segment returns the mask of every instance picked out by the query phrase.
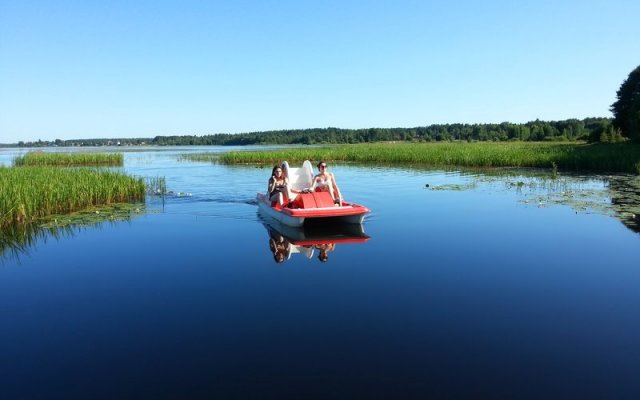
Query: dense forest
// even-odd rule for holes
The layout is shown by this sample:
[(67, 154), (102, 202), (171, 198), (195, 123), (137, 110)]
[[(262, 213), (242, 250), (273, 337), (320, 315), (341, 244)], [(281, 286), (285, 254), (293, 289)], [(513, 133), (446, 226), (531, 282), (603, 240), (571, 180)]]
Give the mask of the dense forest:
[(528, 141), (552, 141), (583, 140), (591, 142), (618, 142), (626, 140), (613, 124), (611, 118), (587, 118), (582, 120), (574, 119), (559, 121), (542, 121), (538, 120), (521, 124), (504, 122), (499, 124), (440, 124), (411, 128), (379, 128), (357, 129), (325, 128), (282, 130), (229, 134), (158, 136), (151, 138), (133, 138), (87, 139), (25, 142), (3, 145), (13, 147), (78, 146), (110, 146), (153, 145), (159, 146), (172, 145), (255, 145), (278, 144), (335, 144), (392, 141), (507, 141), (511, 140)]

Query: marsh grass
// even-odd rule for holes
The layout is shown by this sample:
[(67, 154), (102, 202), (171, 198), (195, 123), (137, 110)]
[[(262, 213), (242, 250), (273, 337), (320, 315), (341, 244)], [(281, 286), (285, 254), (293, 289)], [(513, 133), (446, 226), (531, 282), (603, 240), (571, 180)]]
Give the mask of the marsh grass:
[(167, 190), (166, 181), (165, 177), (148, 177), (144, 179), (145, 183), (146, 191), (148, 194), (159, 195), (165, 195), (168, 193)]
[(28, 224), (39, 221), (54, 214), (63, 214), (98, 206), (116, 203), (141, 202), (145, 200), (145, 183), (143, 179), (131, 177), (121, 173), (90, 168), (25, 167), (17, 168), (1, 167), (0, 173), (0, 229), (13, 225)]
[(220, 161), (220, 153), (192, 153), (188, 154), (182, 154), (178, 156), (178, 161), (188, 161), (205, 162), (209, 162), (214, 163)]
[(291, 162), (299, 162), (306, 159), (317, 160), (391, 164), (414, 164), (424, 166), (497, 167), (514, 167), (555, 168), (560, 170), (602, 172), (620, 172), (640, 174), (640, 144), (608, 144), (501, 142), (497, 143), (489, 142), (468, 143), (464, 142), (448, 142), (446, 143), (390, 143), (360, 144), (320, 147), (312, 147), (258, 151), (234, 151), (220, 155), (220, 162), (231, 164), (247, 163), (252, 164), (275, 164), (283, 160)]
[(35, 151), (29, 152), (21, 156), (16, 157), (13, 161), (13, 166), (60, 166), (64, 167), (77, 166), (123, 166), (123, 155), (118, 153), (55, 153), (49, 152)]

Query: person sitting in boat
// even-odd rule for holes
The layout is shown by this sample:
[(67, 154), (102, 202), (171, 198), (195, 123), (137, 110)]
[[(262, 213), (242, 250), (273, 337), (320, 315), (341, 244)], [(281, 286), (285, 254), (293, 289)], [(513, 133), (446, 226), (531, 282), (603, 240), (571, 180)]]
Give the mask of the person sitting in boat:
[(335, 177), (331, 172), (327, 172), (327, 165), (325, 161), (321, 161), (317, 164), (319, 172), (313, 179), (313, 183), (311, 189), (313, 191), (324, 191), (329, 192), (334, 200), (334, 203), (342, 207), (342, 196), (339, 188), (336, 182)]
[(283, 174), (283, 170), (281, 166), (274, 166), (272, 170), (272, 175), (268, 182), (268, 190), (269, 198), (272, 204), (278, 204), (282, 207), (292, 198), (288, 180)]

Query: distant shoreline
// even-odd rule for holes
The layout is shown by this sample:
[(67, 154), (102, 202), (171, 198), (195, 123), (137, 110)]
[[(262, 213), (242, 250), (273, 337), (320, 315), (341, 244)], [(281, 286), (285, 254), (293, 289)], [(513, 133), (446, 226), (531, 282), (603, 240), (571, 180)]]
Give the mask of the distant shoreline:
[(380, 128), (346, 129), (330, 127), (326, 128), (297, 129), (253, 132), (231, 134), (221, 133), (206, 135), (184, 135), (156, 136), (152, 138), (111, 138), (23, 141), (16, 143), (0, 144), (0, 147), (14, 148), (19, 147), (29, 148), (48, 147), (91, 147), (114, 146), (118, 147), (141, 146), (205, 146), (209, 145), (230, 146), (294, 144), (298, 145), (315, 144), (371, 143), (389, 141), (418, 142), (463, 141), (566, 141), (581, 140), (593, 142), (602, 141), (613, 142), (620, 141), (612, 125), (613, 118), (595, 118), (571, 119), (556, 121), (542, 121), (538, 120), (525, 123), (473, 124), (454, 123), (450, 124), (434, 124), (425, 126), (406, 128)]

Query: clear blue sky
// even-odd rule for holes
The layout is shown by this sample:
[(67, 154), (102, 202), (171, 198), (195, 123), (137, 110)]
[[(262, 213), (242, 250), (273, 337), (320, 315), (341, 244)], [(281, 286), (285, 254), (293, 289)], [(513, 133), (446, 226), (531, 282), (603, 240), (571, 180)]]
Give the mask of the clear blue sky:
[(347, 1), (284, 1), (34, 1), (0, 0), (0, 142), (84, 138), (149, 137), (160, 135), (231, 133), (264, 130), (323, 127), (357, 128), (422, 126), (439, 123), (463, 123), (516, 122), (611, 116), (609, 108), (621, 83), (640, 62), (640, 1), (511, 1)]

